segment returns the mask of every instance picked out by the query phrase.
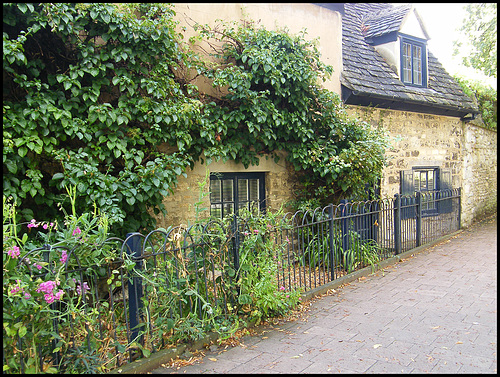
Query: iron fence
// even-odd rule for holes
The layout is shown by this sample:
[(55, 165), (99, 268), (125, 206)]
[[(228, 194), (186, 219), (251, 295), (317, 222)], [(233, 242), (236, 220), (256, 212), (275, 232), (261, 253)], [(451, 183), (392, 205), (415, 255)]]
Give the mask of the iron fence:
[[(237, 301), (238, 289), (236, 282), (242, 241), (252, 232), (252, 223), (234, 217), (232, 222), (212, 221), (187, 227), (175, 227), (168, 230), (154, 230), (148, 234), (130, 233), (123, 239), (110, 237), (103, 246), (117, 251), (116, 258), (105, 266), (81, 266), (74, 250), (67, 250), (65, 278), (74, 281), (74, 292), (65, 298), (81, 300), (84, 316), (76, 316), (64, 308), (64, 302), (53, 302), (52, 309), (65, 313), (53, 319), (53, 331), (38, 343), (40, 366), (48, 360), (61, 368), (63, 356), (56, 346), (60, 337), (71, 338), (75, 349), (79, 347), (99, 349), (113, 367), (117, 367), (144, 354), (144, 343), (152, 353), (165, 346), (166, 338), (181, 330), (175, 327), (175, 319), (184, 318), (186, 322), (194, 316), (201, 318), (206, 310), (215, 311), (222, 318)], [(350, 273), (439, 238), (460, 228), (460, 189), (430, 192), (418, 192), (414, 195), (359, 202), (344, 201), (338, 205), (285, 214), (277, 225), (270, 229), (266, 237), (281, 246), (276, 279), (278, 286), (290, 289), (311, 290)], [(58, 258), (63, 248), (46, 245), (27, 254), (19, 262), (21, 266), (34, 251), (42, 251), (48, 266)], [(97, 326), (90, 327), (85, 315), (97, 317)], [(19, 337), (18, 349), (22, 351), (26, 346)], [(43, 277), (43, 273), (33, 273), (33, 277)], [(160, 302), (165, 306), (163, 311), (157, 307)], [(18, 357), (23, 361), (23, 352), (18, 352)]]

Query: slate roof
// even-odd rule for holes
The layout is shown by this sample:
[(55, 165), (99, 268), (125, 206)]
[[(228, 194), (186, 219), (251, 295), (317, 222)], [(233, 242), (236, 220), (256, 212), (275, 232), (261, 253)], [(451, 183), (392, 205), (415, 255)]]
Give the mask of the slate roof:
[(342, 93), (343, 100), (348, 104), (371, 105), (394, 109), (463, 117), (469, 114), (478, 114), (477, 108), (469, 97), (465, 95), (458, 84), (445, 70), (432, 53), (428, 49), (428, 88), (405, 86), (381, 55), (368, 43), (371, 38), (398, 31), (404, 19), (412, 9), (411, 5), (406, 5), (395, 7), (389, 4), (377, 3), (345, 3), (342, 20), (343, 38), (343, 71), (341, 75)]
[(376, 13), (367, 15), (363, 20), (363, 24), (366, 31), (364, 34), (365, 38), (376, 37), (393, 32), (397, 32), (400, 28), (404, 19), (408, 14), (411, 8), (411, 4), (402, 5), (403, 6), (385, 8)]

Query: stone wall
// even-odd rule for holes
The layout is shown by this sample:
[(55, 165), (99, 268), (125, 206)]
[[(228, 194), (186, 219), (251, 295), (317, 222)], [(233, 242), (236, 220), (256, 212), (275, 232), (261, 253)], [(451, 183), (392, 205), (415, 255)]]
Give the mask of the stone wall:
[(386, 197), (393, 197), (400, 189), (400, 171), (417, 167), (438, 167), (442, 169), (450, 169), (452, 174), (452, 184), (454, 188), (462, 187), (462, 226), (468, 226), (476, 219), (486, 214), (496, 210), (497, 200), (497, 149), (496, 132), (487, 130), (470, 123), (461, 122), (460, 118), (391, 110), (361, 107), (357, 106), (349, 106), (349, 113), (354, 116), (366, 121), (375, 127), (382, 126), (389, 132), (391, 139), (391, 148), (387, 151), (388, 165), (384, 170), (381, 186), (381, 196)]
[(370, 108), (354, 106), (349, 106), (350, 114), (369, 123), (374, 127), (382, 126), (389, 132), (391, 140), (391, 148), (387, 151), (388, 165), (384, 170), (381, 186), (381, 192), (382, 196), (394, 197), (395, 194), (400, 192), (400, 171), (410, 169), (414, 167), (438, 167), (442, 169), (450, 169), (452, 173), (452, 187), (461, 187), (462, 183), (463, 145), (463, 125), (459, 118), (392, 110)]
[[(400, 189), (400, 171), (418, 167), (437, 167), (451, 170), (453, 188), (462, 187), (462, 226), (468, 226), (477, 219), (496, 210), (497, 202), (497, 133), (469, 123), (463, 123), (459, 118), (400, 111), (349, 106), (348, 110), (350, 114), (366, 121), (375, 127), (382, 126), (389, 132), (391, 139), (391, 148), (387, 151), (388, 165), (384, 170), (381, 185), (381, 197), (393, 197)], [(208, 208), (199, 216), (209, 217), (209, 191), (208, 173), (213, 172), (265, 172), (267, 206), (276, 209), (290, 201), (295, 199), (300, 186), (293, 168), (285, 160), (283, 153), (277, 165), (273, 159), (262, 157), (259, 165), (245, 169), (242, 164), (214, 162), (207, 166), (199, 163), (188, 174), (187, 178), (181, 177), (173, 195), (169, 195), (164, 201), (168, 213), (166, 217), (157, 217), (159, 227), (164, 227), (168, 225), (191, 224), (195, 221), (195, 205), (203, 194), (201, 208)]]
[(497, 132), (488, 130), (470, 123), (465, 127), (464, 138), (464, 155), (463, 178), (462, 193), (463, 197), (462, 204), (463, 211), (462, 218), (462, 223), (470, 224), (473, 221), (491, 213), (496, 212), (497, 208)]

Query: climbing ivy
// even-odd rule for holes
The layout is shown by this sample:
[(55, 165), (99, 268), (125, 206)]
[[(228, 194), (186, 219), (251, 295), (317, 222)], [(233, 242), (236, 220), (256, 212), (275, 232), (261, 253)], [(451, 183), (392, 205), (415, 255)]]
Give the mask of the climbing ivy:
[(464, 92), (476, 102), (485, 128), (493, 130), (497, 130), (497, 91), (490, 86), (483, 84), (482, 82), (463, 78), (459, 76), (454, 76), (455, 80), (459, 83)]
[[(320, 87), (321, 80), (327, 80), (333, 68), (322, 63), (316, 41), (307, 41), (304, 33), (292, 36), (286, 30), (268, 31), (249, 21), (240, 25), (221, 22), (216, 30), (198, 24), (199, 38), (209, 43), (224, 41), (214, 61), (194, 54), (177, 30), (173, 6), (165, 4), (41, 3), (3, 3), (4, 129), (4, 195), (14, 197), (26, 220), (37, 218), (51, 219), (60, 215), (54, 205), (69, 186), (77, 187), (77, 211), (85, 212), (95, 204), (109, 213), (115, 231), (133, 231), (155, 226), (151, 213), (165, 212), (162, 201), (175, 187), (178, 177), (186, 174), (186, 168), (195, 164), (203, 153), (210, 159), (234, 160), (247, 166), (258, 164), (261, 154), (278, 159), (276, 151), (284, 151), (304, 182), (304, 198), (317, 196), (325, 200), (340, 196), (359, 195), (364, 192), (365, 184), (377, 182), (384, 164), (385, 141), (381, 130), (372, 130), (367, 124), (347, 118), (338, 95)], [(212, 81), (213, 86), (228, 93), (218, 99), (199, 92), (193, 80), (201, 75)]]
[[(199, 122), (201, 103), (189, 94), (191, 89), (175, 72), (189, 68), (190, 56), (178, 45), (172, 8), (163, 4), (68, 4), (60, 3), (30, 4), (3, 4), (4, 74), (4, 194), (13, 196), (24, 211), (27, 219), (56, 216), (55, 200), (65, 186), (76, 185), (81, 210), (88, 210), (93, 202), (111, 214), (115, 223), (120, 223), (130, 231), (153, 224), (147, 208), (154, 208), (157, 213), (163, 209), (162, 200), (173, 187), (192, 159), (186, 152), (192, 143), (191, 129)], [(159, 152), (162, 145), (175, 151), (171, 153)]]
[[(382, 129), (371, 129), (368, 124), (348, 117), (338, 95), (321, 87), (321, 82), (327, 80), (332, 72), (332, 67), (321, 63), (317, 40), (306, 41), (306, 31), (292, 37), (286, 29), (270, 31), (250, 21), (241, 24), (229, 23), (219, 20), (216, 27), (197, 25), (200, 35), (212, 45), (216, 66), (207, 67), (206, 76), (212, 79), (215, 87), (227, 89), (227, 94), (221, 100), (208, 103), (205, 108), (212, 118), (211, 129), (202, 129), (202, 136), (217, 135), (213, 144), (223, 146), (215, 149), (217, 155), (241, 162), (246, 166), (258, 163), (258, 156), (272, 154), (277, 159), (276, 151), (286, 151), (289, 160), (300, 174), (305, 189), (302, 195), (303, 200), (315, 198), (324, 203), (340, 197), (366, 197), (366, 185), (373, 186), (379, 180), (385, 161), (386, 138)], [(222, 48), (216, 48), (222, 42)]]

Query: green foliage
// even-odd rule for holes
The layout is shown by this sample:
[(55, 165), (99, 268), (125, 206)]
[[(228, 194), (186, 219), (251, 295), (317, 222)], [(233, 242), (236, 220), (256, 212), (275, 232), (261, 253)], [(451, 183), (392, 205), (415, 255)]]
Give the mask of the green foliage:
[[(343, 250), (342, 245), (342, 237), (339, 229), (337, 231), (332, 242), (334, 262), (335, 267), (339, 267), (348, 273), (352, 272), (370, 265), (374, 271), (375, 266), (380, 260), (381, 247), (372, 239), (368, 240), (362, 240), (360, 235), (356, 232), (350, 230), (347, 235), (347, 241), (349, 245), (348, 250)], [(300, 258), (300, 261), (303, 266), (308, 265), (311, 267), (324, 267), (335, 268), (331, 266), (330, 255), (330, 236), (325, 232), (324, 236), (314, 235), (305, 248), (303, 253)], [(306, 228), (303, 233), (308, 233)], [(307, 237), (306, 234), (301, 237)]]
[(259, 323), (264, 319), (285, 314), (296, 306), (300, 299), (300, 290), (295, 288), (289, 289), (278, 285), (278, 272), (281, 264), (285, 259), (283, 253), (287, 242), (280, 243), (275, 233), (283, 216), (282, 210), (274, 213), (267, 212), (257, 217), (248, 212), (242, 214), (245, 224), (243, 234), (244, 238), (239, 251), (239, 268), (237, 272), (238, 302), (241, 311), (248, 314), (250, 320)]
[[(373, 130), (366, 124), (348, 118), (337, 95), (320, 87), (320, 82), (328, 78), (333, 69), (321, 62), (317, 42), (305, 40), (305, 32), (292, 37), (286, 30), (268, 31), (251, 23), (240, 25), (223, 24), (222, 32), (201, 27), (201, 37), (211, 43), (213, 39), (225, 41), (214, 66), (208, 60), (194, 54), (175, 31), (174, 11), (169, 4), (42, 3), (38, 4), (5, 3), (3, 7), (4, 33), (4, 103), (3, 112), (4, 134), (4, 194), (15, 199), (25, 221), (34, 217), (33, 209), (37, 207), (37, 217), (52, 218), (59, 215), (54, 205), (64, 193), (64, 186), (76, 186), (78, 213), (84, 213), (95, 204), (108, 214), (112, 233), (119, 234), (155, 227), (153, 214), (166, 213), (162, 200), (173, 191), (179, 177), (205, 153), (208, 159), (234, 160), (247, 166), (257, 164), (260, 155), (278, 158), (276, 152), (283, 150), (308, 188), (303, 194), (305, 200), (317, 199), (323, 203), (344, 196), (363, 196), (365, 184), (377, 183), (385, 162), (384, 149), (386, 145), (382, 130)], [(192, 82), (200, 74), (211, 80), (215, 88), (229, 91), (223, 98), (213, 98), (199, 93)]]
[[(494, 2), (490, 3), (473, 3), (467, 4), (466, 8), (467, 14), (462, 23), (460, 30), (466, 39), (465, 47), (467, 52), (463, 59), (463, 64), (468, 67), (473, 67), (483, 72), (486, 76), (497, 77), (497, 3)], [(458, 55), (464, 43), (460, 41), (454, 41), (455, 49), (454, 54)]]
[[(163, 210), (162, 200), (175, 185), (178, 177), (193, 160), (186, 153), (193, 141), (191, 129), (199, 120), (201, 103), (187, 94), (189, 87), (173, 73), (189, 67), (189, 55), (180, 49), (173, 19), (174, 12), (166, 4), (122, 4), (118, 6), (109, 4), (24, 4), (8, 3), (3, 5), (4, 71), (4, 194), (15, 197), (27, 220), (32, 216), (28, 208), (38, 207), (37, 216), (50, 218), (57, 214), (53, 205), (65, 185), (76, 185), (81, 213), (94, 204), (109, 212), (111, 221), (126, 231), (135, 231), (142, 227), (155, 225), (147, 209)], [(159, 152), (162, 145), (175, 151), (170, 153)], [(134, 12), (142, 15), (139, 19)]]
[(348, 274), (358, 269), (371, 265), (373, 273), (376, 264), (380, 261), (380, 247), (373, 239), (367, 240), (363, 240), (359, 234), (355, 232), (349, 231), (348, 237), (349, 241), (349, 250), (344, 251), (339, 247), (340, 264)]
[(225, 160), (231, 159), (241, 162), (246, 166), (258, 163), (258, 155), (273, 154), (277, 161), (276, 151), (288, 151), (287, 158), (303, 178), (304, 185), (310, 185), (305, 198), (318, 197), (324, 202), (340, 196), (364, 196), (365, 184), (375, 184), (380, 177), (385, 161), (384, 151), (387, 145), (382, 130), (373, 130), (365, 123), (348, 118), (338, 95), (321, 87), (320, 82), (326, 80), (332, 72), (332, 68), (322, 63), (316, 41), (307, 41), (304, 32), (294, 36), (288, 34), (287, 30), (269, 31), (249, 22), (239, 25), (221, 22), (215, 29), (198, 25), (201, 35), (209, 41), (223, 42), (222, 48), (213, 47), (220, 65), (207, 69), (206, 76), (212, 79), (215, 87), (228, 89), (222, 100), (208, 103), (205, 109), (215, 121), (208, 124), (213, 129), (202, 129), (201, 136), (213, 140), (213, 149), (208, 149), (208, 155), (220, 156)]
[(461, 77), (454, 77), (467, 95), (477, 102), (485, 128), (493, 130), (497, 130), (497, 91), (490, 87), (482, 84), (481, 82), (469, 80)]

